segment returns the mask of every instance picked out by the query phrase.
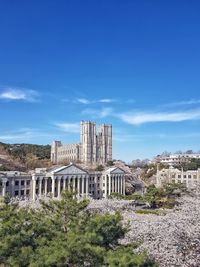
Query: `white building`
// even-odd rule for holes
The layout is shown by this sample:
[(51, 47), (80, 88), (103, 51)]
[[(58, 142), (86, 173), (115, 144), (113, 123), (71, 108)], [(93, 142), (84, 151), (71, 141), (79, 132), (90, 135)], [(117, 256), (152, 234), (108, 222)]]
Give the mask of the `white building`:
[(98, 133), (96, 129), (96, 124), (92, 122), (86, 122), (82, 121), (80, 124), (80, 143), (76, 144), (68, 144), (64, 145), (59, 141), (53, 141), (51, 148), (51, 161), (56, 164), (65, 160), (77, 162), (80, 161), (87, 164), (104, 164), (112, 160), (112, 125), (108, 125), (104, 124), (100, 126)]
[(200, 159), (200, 154), (196, 153), (190, 154), (185, 153), (181, 154), (172, 154), (168, 156), (157, 156), (154, 161), (157, 163), (161, 163), (166, 165), (173, 166), (178, 165), (183, 163), (187, 163), (191, 161), (193, 159)]
[(26, 174), (18, 172), (14, 172), (11, 174), (8, 172), (0, 172), (0, 196), (5, 196), (6, 192), (11, 198), (16, 197), (22, 198), (27, 197), (34, 200), (37, 198), (40, 198), (44, 196), (50, 196), (60, 198), (62, 190), (67, 189), (75, 192), (78, 198), (86, 197), (90, 197), (96, 199), (106, 198), (108, 196), (113, 193), (125, 194), (125, 172), (121, 169), (117, 167), (109, 168), (103, 172), (93, 171), (89, 171), (82, 168), (74, 164), (67, 165), (69, 166), (55, 167), (50, 169), (40, 168), (37, 169), (30, 174)]
[(199, 184), (200, 180), (200, 169), (196, 170), (190, 170), (186, 171), (180, 170), (176, 168), (171, 167), (168, 169), (157, 170), (156, 179), (156, 185), (159, 187), (167, 183), (181, 183), (185, 184), (187, 188), (194, 188)]

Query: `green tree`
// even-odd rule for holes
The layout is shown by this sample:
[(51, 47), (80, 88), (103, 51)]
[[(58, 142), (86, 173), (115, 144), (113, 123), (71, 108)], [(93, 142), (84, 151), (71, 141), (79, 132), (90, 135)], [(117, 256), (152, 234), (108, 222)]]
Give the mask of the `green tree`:
[[(41, 209), (33, 210), (26, 208), (20, 208), (16, 205), (2, 203), (0, 207), (0, 263), (13, 267), (17, 266), (24, 267), (72, 267), (93, 266), (97, 267), (110, 266), (155, 266), (154, 261), (150, 259), (144, 254), (137, 254), (133, 253), (133, 245), (126, 247), (119, 244), (118, 239), (123, 238), (128, 229), (122, 223), (122, 218), (119, 213), (102, 215), (89, 213), (86, 208), (88, 204), (88, 200), (77, 201), (74, 195), (65, 191), (62, 195), (62, 200), (51, 200), (48, 202), (41, 202)], [(127, 261), (129, 265), (125, 265)]]

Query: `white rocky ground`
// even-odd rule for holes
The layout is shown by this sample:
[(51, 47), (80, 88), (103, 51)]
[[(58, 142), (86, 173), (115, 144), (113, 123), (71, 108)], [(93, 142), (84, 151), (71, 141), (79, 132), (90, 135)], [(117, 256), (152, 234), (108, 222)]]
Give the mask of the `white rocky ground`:
[(167, 214), (163, 216), (151, 215), (142, 215), (134, 213), (134, 207), (130, 202), (122, 201), (111, 201), (101, 200), (97, 203), (91, 202), (89, 208), (93, 209), (98, 206), (98, 210), (107, 211), (121, 210), (125, 222), (130, 222), (130, 230), (122, 241), (124, 244), (140, 240), (144, 241), (136, 251), (141, 251), (145, 250), (156, 259), (160, 267), (171, 267), (175, 266), (186, 267), (200, 267), (200, 198), (194, 197), (184, 197), (180, 199), (180, 206), (177, 206), (175, 209), (167, 211)]
[[(122, 214), (125, 222), (130, 222), (130, 230), (126, 235), (126, 236), (121, 242), (125, 244), (137, 241), (143, 241), (137, 250), (138, 251), (146, 250), (148, 254), (153, 256), (161, 267), (200, 267), (200, 197), (185, 196), (179, 199), (180, 205), (171, 210), (167, 210), (165, 215), (160, 216), (154, 215), (143, 215), (134, 213), (135, 209), (134, 201), (116, 200), (91, 200), (88, 209), (103, 213), (108, 212), (113, 212), (119, 210)], [(34, 209), (40, 205), (38, 200), (35, 202), (27, 203), (27, 201), (20, 201), (20, 207), (31, 205)]]

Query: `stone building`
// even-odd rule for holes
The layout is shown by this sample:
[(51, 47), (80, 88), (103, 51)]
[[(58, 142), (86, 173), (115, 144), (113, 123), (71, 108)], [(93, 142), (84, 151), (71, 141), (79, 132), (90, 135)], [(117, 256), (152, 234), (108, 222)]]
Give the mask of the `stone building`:
[(12, 199), (16, 197), (23, 198), (27, 197), (27, 198), (35, 200), (36, 198), (40, 198), (44, 196), (50, 196), (60, 198), (61, 192), (65, 189), (71, 190), (76, 193), (78, 198), (86, 197), (90, 197), (96, 199), (106, 198), (112, 193), (116, 193), (125, 194), (125, 173), (122, 169), (117, 167), (109, 168), (102, 172), (96, 171), (92, 171), (86, 170), (74, 164), (69, 164), (68, 166), (56, 167), (48, 169), (44, 168), (39, 168), (29, 174), (26, 174), (18, 172), (0, 172), (0, 196), (5, 196), (6, 192)]
[(98, 133), (96, 127), (96, 123), (90, 122), (86, 122), (82, 121), (80, 124), (80, 143), (76, 144), (68, 144), (64, 145), (59, 141), (53, 141), (51, 148), (51, 161), (56, 164), (65, 160), (77, 162), (80, 161), (87, 164), (104, 164), (112, 160), (112, 125), (103, 124), (99, 128)]
[(159, 187), (167, 183), (181, 183), (185, 184), (187, 188), (195, 188), (200, 182), (200, 169), (196, 170), (190, 170), (186, 171), (180, 170), (171, 166), (167, 169), (157, 170), (156, 179), (156, 185)]

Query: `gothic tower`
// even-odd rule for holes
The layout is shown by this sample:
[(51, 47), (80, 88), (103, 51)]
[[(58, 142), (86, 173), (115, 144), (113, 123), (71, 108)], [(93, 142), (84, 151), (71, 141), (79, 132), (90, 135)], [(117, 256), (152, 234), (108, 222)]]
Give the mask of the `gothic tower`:
[(61, 141), (53, 141), (52, 145), (51, 146), (51, 161), (56, 164), (58, 163), (58, 147), (61, 147), (62, 146)]
[(81, 121), (80, 128), (80, 134), (81, 152), (81, 161), (87, 163), (92, 163), (90, 164), (96, 163), (97, 159), (97, 143), (96, 128), (96, 124), (92, 122), (87, 122)]
[(104, 164), (112, 160), (112, 125), (111, 125), (104, 124), (100, 126), (98, 137), (98, 145), (97, 154), (98, 152), (97, 160), (100, 164)]

